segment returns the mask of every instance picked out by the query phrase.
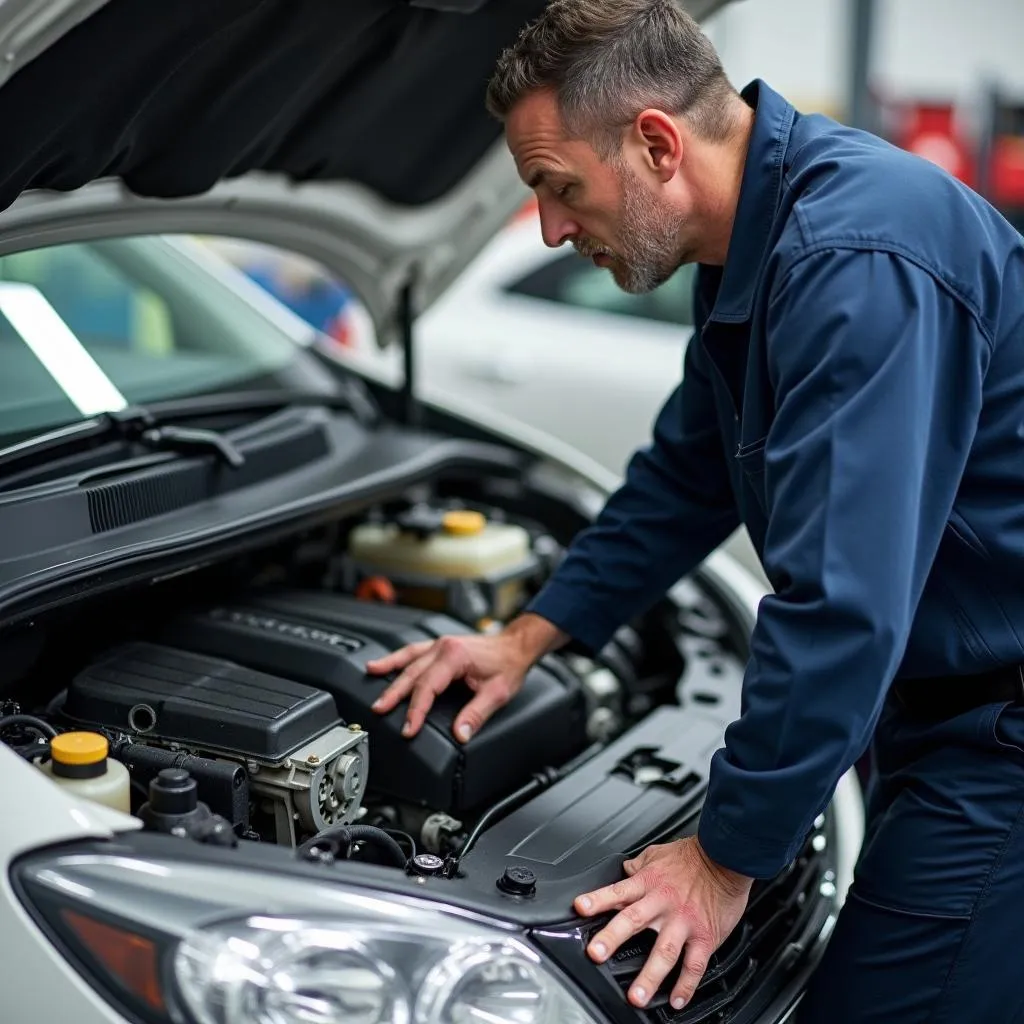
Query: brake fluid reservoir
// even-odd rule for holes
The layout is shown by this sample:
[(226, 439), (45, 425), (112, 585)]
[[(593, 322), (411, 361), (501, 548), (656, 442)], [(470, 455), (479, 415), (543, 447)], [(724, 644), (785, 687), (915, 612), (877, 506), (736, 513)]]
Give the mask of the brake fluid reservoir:
[(523, 576), (532, 572), (534, 565), (529, 532), (518, 525), (488, 520), (482, 513), (471, 510), (451, 510), (438, 514), (422, 511), (392, 522), (362, 524), (354, 529), (349, 540), (349, 555), (363, 571), (385, 575), (394, 586), (399, 601), (440, 610), (449, 610), (453, 581), (476, 582), (490, 595), (476, 610), (480, 616), (491, 615), (502, 617), (510, 613), (521, 595)]
[(40, 767), (57, 784), (79, 797), (130, 814), (130, 777), (127, 769), (121, 762), (108, 757), (108, 742), (103, 735), (91, 732), (77, 731), (60, 734), (50, 741), (51, 760)]

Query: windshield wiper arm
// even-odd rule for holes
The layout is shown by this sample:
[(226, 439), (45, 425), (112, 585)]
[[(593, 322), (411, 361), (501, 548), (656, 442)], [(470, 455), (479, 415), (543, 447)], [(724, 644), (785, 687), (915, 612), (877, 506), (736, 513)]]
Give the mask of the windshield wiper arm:
[(291, 405), (310, 407), (320, 406), (353, 414), (362, 425), (371, 426), (379, 422), (379, 411), (370, 395), (354, 381), (346, 379), (342, 381), (346, 391), (333, 394), (310, 391), (274, 389), (231, 392), (183, 397), (147, 403), (145, 409), (161, 422), (189, 418), (242, 413), (254, 413), (265, 409), (270, 410)]
[(212, 451), (231, 467), (237, 469), (245, 463), (245, 457), (230, 440), (213, 430), (170, 425), (160, 426), (152, 413), (145, 409), (130, 407), (124, 410), (106, 413), (102, 416), (110, 421), (125, 440), (158, 450), (170, 450), (186, 454), (197, 451)]
[[(227, 464), (237, 467), (244, 458), (231, 441), (218, 432), (209, 429), (184, 427), (166, 421), (260, 413), (293, 405), (353, 411), (353, 403), (347, 394), (336, 395), (274, 389), (265, 391), (229, 392), (160, 401), (143, 407), (132, 406), (117, 412), (109, 412), (38, 435), (0, 449), (0, 473), (6, 475), (19, 465), (38, 463), (54, 456), (73, 454), (110, 440), (138, 443), (156, 450), (199, 451), (215, 451)], [(369, 404), (357, 419), (370, 424), (376, 420), (376, 409)]]

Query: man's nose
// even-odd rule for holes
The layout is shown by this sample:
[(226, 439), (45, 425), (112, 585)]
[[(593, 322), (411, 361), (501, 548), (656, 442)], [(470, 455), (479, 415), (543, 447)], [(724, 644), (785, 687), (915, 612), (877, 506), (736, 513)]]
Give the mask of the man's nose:
[(557, 248), (572, 238), (581, 233), (579, 225), (558, 210), (546, 209), (542, 203), (539, 211), (542, 237), (545, 244), (550, 247)]

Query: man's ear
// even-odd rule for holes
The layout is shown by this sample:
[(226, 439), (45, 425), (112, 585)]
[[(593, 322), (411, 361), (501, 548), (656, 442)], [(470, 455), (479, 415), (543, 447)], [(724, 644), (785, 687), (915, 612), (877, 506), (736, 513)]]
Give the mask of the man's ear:
[(630, 134), (630, 141), (638, 148), (642, 164), (662, 182), (667, 182), (674, 176), (683, 159), (684, 143), (679, 127), (671, 116), (655, 107), (641, 112), (634, 121)]

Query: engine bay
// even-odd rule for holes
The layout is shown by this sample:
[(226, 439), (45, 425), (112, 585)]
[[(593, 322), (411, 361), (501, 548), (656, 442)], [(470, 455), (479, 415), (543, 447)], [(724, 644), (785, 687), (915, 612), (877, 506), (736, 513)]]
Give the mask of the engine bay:
[(402, 738), (403, 708), (381, 718), (370, 709), (390, 679), (367, 674), (364, 664), (410, 642), (473, 631), (450, 617), (399, 606), (370, 606), (345, 596), (304, 591), (273, 591), (244, 603), (199, 609), (166, 623), (158, 642), (136, 642), (116, 648), (73, 679), (61, 712), (74, 727), (118, 731), (131, 737), (119, 756), (131, 764), (132, 749), (140, 744), (182, 749), (211, 760), (232, 760), (245, 769), (259, 810), (250, 819), (231, 814), (233, 827), (288, 846), (331, 825), (354, 822), (368, 785), (376, 801), (396, 800), (456, 817), (485, 808), (549, 764), (562, 764), (587, 746), (581, 682), (571, 673), (538, 666), (529, 674), (517, 700), (493, 717), (474, 743), (463, 746), (452, 735), (453, 718), (468, 695), (455, 685), (437, 699), (420, 734), (411, 739)]
[(456, 875), (461, 858), (494, 827), (516, 847), (518, 827), (533, 837), (533, 858), (561, 863), (559, 819), (589, 835), (587, 822), (609, 824), (608, 799), (633, 805), (644, 834), (594, 836), (594, 849), (639, 841), (690, 804), (702, 778), (698, 763), (719, 740), (724, 721), (679, 706), (688, 648), (695, 642), (734, 667), (721, 621), (696, 632), (680, 624), (678, 609), (657, 611), (620, 631), (601, 653), (568, 649), (543, 659), (529, 672), (521, 692), (466, 745), (453, 737), (453, 720), (472, 692), (458, 682), (437, 698), (421, 731), (410, 740), (401, 735), (406, 705), (380, 716), (370, 707), (393, 678), (368, 674), (366, 663), (412, 642), (498, 630), (525, 605), (557, 564), (565, 540), (516, 508), (456, 495), (420, 491), (236, 563), (221, 564), (94, 605), (91, 612), (35, 621), (47, 639), (37, 641), (0, 710), (0, 736), (23, 756), (73, 789), (86, 784), (49, 754), (55, 735), (103, 736), (110, 760), (128, 769), (130, 810), (152, 830), (222, 845), (257, 842), (295, 850), (307, 859), (363, 859), (425, 874)]
[[(725, 581), (695, 573), (593, 652), (570, 645), (536, 663), (518, 694), (464, 745), (453, 737), (454, 718), (472, 691), (458, 681), (436, 699), (418, 735), (402, 737), (407, 702), (381, 716), (371, 706), (391, 679), (367, 673), (367, 662), (411, 642), (500, 630), (543, 585), (592, 511), (556, 478), (463, 467), (260, 539), (178, 567), (98, 587), (0, 628), (0, 742), (72, 795), (134, 815), (139, 827), (97, 845), (107, 853), (260, 871), (320, 884), (362, 884), (400, 900), (425, 898), (531, 929), (536, 942), (591, 994), (617, 1007), (654, 941), (644, 932), (610, 963), (596, 968), (583, 951), (595, 925), (575, 920), (574, 897), (621, 878), (623, 858), (696, 830), (714, 752), (738, 713), (750, 622)], [(746, 920), (711, 968), (687, 1014), (726, 1010), (820, 935), (836, 893), (831, 818), (821, 815), (797, 860), (777, 879), (756, 886)], [(651, 1021), (667, 1013), (667, 987), (652, 1000)]]

